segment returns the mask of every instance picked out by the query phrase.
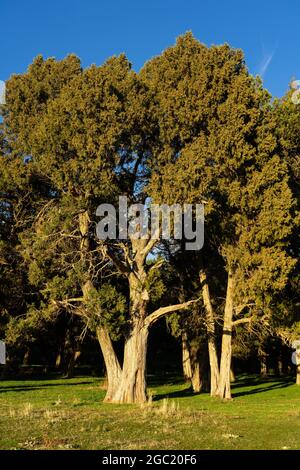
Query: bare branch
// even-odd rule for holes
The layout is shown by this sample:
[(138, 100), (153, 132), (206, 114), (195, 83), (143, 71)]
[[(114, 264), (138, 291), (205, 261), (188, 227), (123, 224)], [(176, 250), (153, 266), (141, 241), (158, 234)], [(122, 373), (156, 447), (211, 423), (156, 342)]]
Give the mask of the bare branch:
[(145, 321), (148, 326), (152, 325), (154, 323), (161, 317), (167, 314), (186, 309), (191, 305), (195, 303), (199, 302), (200, 299), (195, 299), (186, 302), (165, 307), (162, 307), (158, 309), (153, 312), (147, 317)]
[(104, 245), (102, 245), (101, 248), (102, 250), (105, 254), (113, 263), (120, 273), (126, 275), (127, 277), (130, 273), (130, 270), (128, 266), (122, 261), (111, 251), (110, 251), (108, 247)]
[(232, 325), (235, 327), (236, 326), (240, 324), (244, 324), (249, 323), (253, 320), (253, 317), (246, 317), (248, 318), (244, 318), (233, 321)]
[(150, 267), (149, 272), (153, 271), (160, 268), (164, 263), (166, 261), (162, 259), (156, 262)]
[(146, 257), (155, 245), (158, 242), (159, 238), (155, 239), (156, 238), (151, 238), (148, 243), (147, 243), (145, 247), (141, 252), (142, 256)]

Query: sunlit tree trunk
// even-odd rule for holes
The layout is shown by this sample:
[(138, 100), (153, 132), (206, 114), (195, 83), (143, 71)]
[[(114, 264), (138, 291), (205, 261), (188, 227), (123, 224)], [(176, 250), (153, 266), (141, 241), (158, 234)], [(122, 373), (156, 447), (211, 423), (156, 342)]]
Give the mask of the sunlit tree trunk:
[(299, 349), (297, 349), (296, 354), (297, 361), (296, 370), (296, 384), (299, 385), (300, 385), (300, 353)]
[(232, 345), (232, 335), (233, 313), (233, 302), (234, 282), (233, 278), (232, 273), (228, 273), (228, 279), (224, 317), (222, 340), (221, 360), (220, 373), (219, 389), (218, 393), (221, 399), (231, 399), (230, 372), (231, 367)]
[(299, 385), (300, 385), (300, 366), (299, 364), (296, 368), (296, 384)]
[(125, 341), (123, 366), (119, 385), (113, 396), (111, 401), (115, 403), (143, 403), (147, 401), (146, 380), (146, 360), (147, 350), (148, 328), (142, 321), (138, 320), (134, 325)]
[(129, 329), (125, 337), (124, 356), (120, 383), (118, 388), (111, 401), (117, 403), (142, 403), (147, 400), (146, 383), (146, 362), (149, 326), (145, 321), (147, 313), (147, 307), (149, 300), (149, 296), (146, 287), (147, 276), (144, 265), (145, 257), (141, 254), (143, 246), (143, 240), (133, 240), (132, 242), (136, 253), (135, 258), (135, 270), (128, 275), (130, 299), (130, 313)]
[(206, 314), (206, 320), (208, 340), (209, 363), (210, 365), (210, 392), (211, 396), (215, 396), (218, 394), (219, 374), (219, 370), (217, 349), (215, 337), (215, 320), (214, 313), (211, 301), (210, 296), (209, 288), (207, 280), (207, 276), (204, 270), (202, 269), (199, 274), (202, 291), (202, 295)]
[(121, 378), (121, 368), (117, 357), (109, 334), (106, 328), (102, 327), (98, 327), (96, 330), (97, 337), (103, 356), (106, 369), (107, 392), (104, 401), (106, 402), (110, 402), (115, 394), (119, 386)]
[(119, 384), (109, 400), (114, 403), (143, 403), (147, 400), (146, 381), (146, 362), (149, 328), (161, 317), (167, 314), (187, 308), (193, 301), (183, 303), (160, 308), (148, 315), (147, 309), (149, 302), (149, 295), (147, 289), (148, 272), (146, 270), (146, 256), (154, 245), (156, 240), (145, 241), (144, 239), (132, 239), (131, 242), (133, 254), (129, 254), (127, 248), (124, 249), (125, 258), (125, 262), (119, 260), (111, 253), (107, 253), (118, 269), (125, 274), (128, 280), (130, 300), (129, 310), (128, 329), (125, 333), (124, 355)]

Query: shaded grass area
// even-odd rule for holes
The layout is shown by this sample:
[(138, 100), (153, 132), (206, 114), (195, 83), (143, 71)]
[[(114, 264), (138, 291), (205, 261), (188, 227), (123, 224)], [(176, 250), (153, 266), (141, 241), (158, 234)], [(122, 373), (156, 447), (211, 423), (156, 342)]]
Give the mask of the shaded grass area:
[(105, 393), (102, 387), (102, 379), (87, 377), (78, 377), (71, 379), (52, 378), (39, 380), (0, 381), (0, 449), (181, 449), (300, 449), (300, 387), (295, 385), (290, 378), (270, 378), (263, 381), (257, 377), (241, 376), (233, 386), (233, 401), (225, 402), (212, 398), (207, 394), (193, 394), (180, 378), (165, 376), (158, 378), (150, 377), (149, 389), (153, 397), (152, 403), (141, 406), (137, 405), (111, 405), (102, 403)]

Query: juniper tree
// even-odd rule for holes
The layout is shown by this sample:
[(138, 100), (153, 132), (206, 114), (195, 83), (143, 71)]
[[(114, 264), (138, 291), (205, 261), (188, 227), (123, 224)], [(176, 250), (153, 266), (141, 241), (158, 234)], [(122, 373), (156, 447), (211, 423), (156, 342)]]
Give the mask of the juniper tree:
[[(231, 335), (234, 325), (249, 322), (260, 316), (266, 321), (270, 313), (273, 293), (284, 288), (295, 262), (287, 250), (287, 240), (293, 229), (292, 215), (293, 197), (290, 189), (287, 168), (278, 151), (278, 144), (275, 134), (276, 123), (270, 110), (269, 97), (258, 81), (250, 76), (245, 65), (242, 52), (225, 45), (208, 48), (201, 44), (189, 33), (178, 39), (174, 47), (169, 48), (160, 56), (150, 61), (140, 73), (155, 97), (153, 110), (159, 122), (160, 139), (153, 157), (153, 169), (149, 190), (155, 200), (162, 200), (167, 203), (205, 202), (205, 245), (202, 251), (202, 263), (199, 267), (207, 311), (208, 319), (213, 317), (212, 305), (206, 268), (210, 262), (207, 253), (212, 250), (219, 259), (219, 270), (226, 272), (227, 282), (220, 290), (226, 294), (223, 306), (223, 328), (218, 395), (223, 398), (230, 398)], [(217, 392), (215, 384), (218, 372), (213, 330), (209, 350), (214, 382), (213, 395)]]
[[(299, 138), (300, 122), (300, 110), (299, 103), (293, 99), (294, 91), (290, 90), (283, 99), (275, 101), (274, 109), (274, 113), (277, 124), (277, 134), (281, 144), (281, 149), (283, 157), (288, 167), (289, 171), (291, 186), (296, 201), (295, 208), (295, 229), (290, 240), (290, 251), (297, 260), (293, 273), (291, 281), (284, 293), (278, 301), (278, 314), (275, 319), (275, 329), (285, 344), (291, 346), (294, 340), (300, 338), (300, 311), (299, 307), (300, 303), (299, 293), (300, 289), (300, 246), (299, 242), (300, 238), (300, 167), (300, 142)], [(300, 386), (300, 365), (297, 366), (296, 382)]]
[[(116, 203), (120, 194), (127, 195), (129, 202), (143, 202), (145, 198), (144, 188), (149, 178), (149, 158), (157, 130), (149, 113), (149, 101), (151, 96), (124, 56), (111, 58), (102, 66), (81, 70), (78, 60), (72, 56), (62, 61), (36, 59), (26, 74), (13, 77), (7, 84), (6, 136), (15, 152), (10, 172), (13, 179), (18, 180), (18, 169), (26, 156), (31, 156), (27, 166), (28, 176), (26, 182), (30, 187), (30, 193), (38, 199), (39, 209), (32, 214), (31, 221), (21, 234), (23, 256), (28, 266), (28, 275), (31, 283), (38, 286), (46, 309), (65, 309), (83, 318), (88, 325), (94, 324), (106, 365), (108, 382), (106, 401), (123, 402), (142, 402), (146, 400), (146, 358), (148, 329), (163, 315), (187, 307), (191, 302), (163, 306), (151, 312), (152, 274), (160, 266), (160, 262), (147, 266), (147, 256), (158, 241), (148, 236), (137, 240), (132, 234), (128, 241), (99, 241), (96, 237), (96, 208), (101, 203)], [(123, 363), (119, 363), (112, 340), (115, 334), (123, 336), (125, 341)], [(105, 275), (119, 279), (121, 274), (128, 284), (128, 294), (123, 295), (113, 282), (104, 283)]]

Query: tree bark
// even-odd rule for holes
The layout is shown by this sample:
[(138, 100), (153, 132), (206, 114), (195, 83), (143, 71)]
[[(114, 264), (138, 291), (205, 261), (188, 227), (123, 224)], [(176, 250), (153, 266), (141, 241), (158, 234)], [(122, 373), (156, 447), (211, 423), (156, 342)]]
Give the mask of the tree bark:
[(30, 350), (31, 349), (27, 348), (24, 354), (23, 359), (23, 364), (24, 366), (28, 366), (29, 364)]
[(192, 371), (190, 353), (187, 340), (187, 335), (185, 331), (182, 335), (182, 359), (183, 373), (184, 379), (186, 382), (190, 382), (192, 378)]
[(121, 368), (117, 357), (109, 334), (106, 328), (101, 326), (102, 327), (97, 327), (96, 332), (99, 343), (103, 356), (106, 369), (107, 381), (107, 391), (103, 402), (111, 402), (119, 386), (121, 378)]
[(300, 387), (300, 351), (298, 348), (296, 351), (296, 363), (297, 361), (296, 368), (296, 385), (299, 385)]
[(81, 353), (80, 351), (75, 351), (74, 349), (71, 353), (71, 356), (67, 366), (66, 378), (72, 378), (74, 377), (75, 365), (78, 358), (80, 357)]
[(58, 369), (61, 367), (62, 361), (62, 355), (60, 350), (59, 350), (56, 356), (55, 364), (55, 368)]
[(130, 315), (129, 330), (125, 338), (123, 365), (120, 384), (112, 399), (113, 403), (143, 403), (147, 401), (146, 382), (146, 365), (147, 347), (149, 326), (145, 321), (147, 313), (147, 306), (149, 302), (149, 295), (146, 286), (147, 274), (145, 270), (145, 256), (142, 250), (146, 247), (144, 239), (132, 239), (132, 245), (133, 249), (136, 253), (135, 257), (134, 270), (128, 274), (130, 301)]
[(221, 364), (220, 369), (220, 375), (219, 388), (218, 393), (220, 398), (225, 399), (231, 399), (230, 373), (231, 365), (232, 343), (232, 334), (233, 312), (233, 303), (234, 281), (233, 276), (230, 271), (228, 274), (228, 279), (224, 317), (222, 340)]
[(266, 355), (262, 355), (261, 357), (260, 355), (260, 375), (264, 377), (266, 377), (268, 375), (267, 360)]
[(113, 396), (111, 400), (114, 403), (143, 403), (147, 401), (146, 382), (146, 359), (147, 351), (148, 329), (147, 325), (140, 319), (136, 320), (130, 332), (125, 341), (124, 352), (124, 358), (120, 384)]
[(202, 289), (202, 293), (203, 299), (206, 315), (206, 320), (208, 340), (209, 363), (210, 365), (210, 396), (216, 396), (218, 393), (219, 376), (220, 374), (219, 370), (217, 349), (215, 337), (215, 320), (213, 308), (211, 302), (209, 289), (206, 272), (202, 268), (199, 276)]
[(200, 364), (199, 357), (199, 345), (192, 344), (190, 347), (191, 368), (192, 372), (191, 381), (193, 392), (198, 393), (202, 390), (203, 386), (203, 366), (204, 365)]
[(278, 359), (277, 370), (278, 368), (278, 373), (281, 377), (283, 374), (283, 363), (281, 355)]
[(297, 365), (296, 368), (296, 385), (299, 385), (300, 387), (300, 365)]
[(136, 275), (129, 276), (130, 294), (131, 302), (130, 319), (131, 317), (130, 329), (125, 339), (124, 354), (124, 358), (120, 384), (111, 401), (114, 403), (143, 403), (147, 401), (146, 382), (146, 363), (148, 336), (149, 328), (160, 318), (169, 313), (187, 308), (193, 301), (166, 307), (162, 307), (147, 316), (146, 310), (149, 299), (148, 294), (144, 287), (144, 282), (140, 283), (141, 276), (136, 282)]
[(231, 365), (230, 374), (230, 380), (232, 383), (235, 382), (236, 379), (234, 370), (232, 366)]
[[(198, 393), (203, 390), (208, 391), (209, 389), (208, 385), (207, 362), (206, 351), (201, 351), (204, 350), (200, 343), (198, 343), (197, 339), (192, 341), (191, 344), (188, 340), (186, 333), (183, 333), (182, 337), (183, 353), (183, 363), (184, 377), (186, 381), (190, 383), (194, 392)], [(203, 353), (202, 355), (200, 351)]]

